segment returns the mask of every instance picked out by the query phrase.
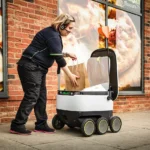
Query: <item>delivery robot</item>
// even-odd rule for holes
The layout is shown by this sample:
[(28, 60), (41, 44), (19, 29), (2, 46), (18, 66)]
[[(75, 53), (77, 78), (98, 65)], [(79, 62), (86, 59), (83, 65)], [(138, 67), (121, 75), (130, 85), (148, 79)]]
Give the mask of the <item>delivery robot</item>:
[(101, 135), (106, 133), (108, 131), (108, 127), (110, 127), (110, 130), (114, 133), (116, 133), (121, 129), (122, 123), (121, 119), (117, 116), (113, 116), (113, 101), (117, 98), (118, 94), (118, 86), (117, 67), (116, 56), (114, 51), (110, 49), (96, 49), (91, 55), (91, 57), (108, 57), (109, 59), (109, 83), (108, 90), (104, 91), (67, 91), (58, 90), (56, 108), (57, 114), (53, 117), (52, 121), (52, 125), (56, 130), (60, 130), (61, 129), (66, 125), (71, 128), (79, 127), (84, 136), (88, 137), (96, 133)]

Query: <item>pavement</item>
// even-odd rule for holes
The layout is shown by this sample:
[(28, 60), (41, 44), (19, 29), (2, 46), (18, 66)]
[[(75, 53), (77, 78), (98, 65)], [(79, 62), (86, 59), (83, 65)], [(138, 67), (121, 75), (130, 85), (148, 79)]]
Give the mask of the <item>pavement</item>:
[[(80, 129), (78, 128), (71, 129), (66, 126), (62, 129), (61, 130), (57, 130), (56, 133), (52, 134), (32, 132), (32, 135), (27, 136), (11, 134), (9, 132), (9, 128), (10, 124), (0, 124), (0, 150), (150, 150), (150, 111), (146, 111), (148, 112), (125, 113), (121, 113), (113, 114), (120, 117), (122, 121), (122, 126), (121, 130), (117, 133), (113, 133), (109, 131), (105, 134), (103, 135), (99, 135), (95, 134), (90, 137), (84, 137), (81, 133)], [(34, 128), (34, 123), (33, 121), (29, 121), (26, 126), (28, 129), (33, 130)], [(48, 124), (51, 126), (51, 123)]]

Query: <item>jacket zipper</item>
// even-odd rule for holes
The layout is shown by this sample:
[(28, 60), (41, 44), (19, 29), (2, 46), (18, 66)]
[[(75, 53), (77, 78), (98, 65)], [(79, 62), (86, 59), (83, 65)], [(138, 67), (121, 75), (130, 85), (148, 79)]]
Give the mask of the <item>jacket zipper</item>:
[(31, 59), (38, 53), (44, 51), (47, 47), (43, 49), (34, 53), (32, 57), (29, 58)]

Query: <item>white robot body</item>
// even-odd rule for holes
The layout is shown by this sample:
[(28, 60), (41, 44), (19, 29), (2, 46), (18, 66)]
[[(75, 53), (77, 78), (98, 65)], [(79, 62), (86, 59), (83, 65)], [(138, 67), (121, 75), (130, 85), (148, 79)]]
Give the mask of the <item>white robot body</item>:
[(74, 96), (68, 95), (70, 96), (66, 95), (57, 95), (57, 102), (56, 107), (58, 110), (73, 111), (79, 112), (102, 111), (112, 111), (113, 109), (113, 101), (111, 100), (107, 100), (108, 95), (72, 95)]

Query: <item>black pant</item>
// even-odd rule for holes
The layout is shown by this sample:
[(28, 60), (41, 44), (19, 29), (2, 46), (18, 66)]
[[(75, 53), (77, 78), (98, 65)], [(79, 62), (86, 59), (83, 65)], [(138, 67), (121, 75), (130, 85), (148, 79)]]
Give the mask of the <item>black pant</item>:
[(46, 91), (46, 75), (48, 71), (48, 69), (43, 68), (31, 61), (27, 61), (26, 63), (19, 63), (18, 66), (18, 72), (23, 89), (24, 93), (24, 97), (17, 112), (15, 119), (12, 121), (12, 125), (24, 126), (28, 119), (28, 117), (34, 107), (34, 110), (37, 121), (35, 124), (38, 125), (46, 123), (47, 120), (46, 105), (47, 96)]

